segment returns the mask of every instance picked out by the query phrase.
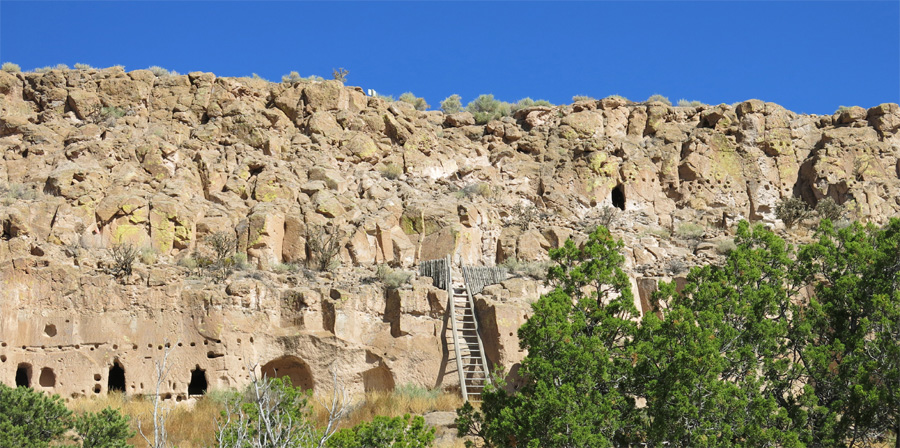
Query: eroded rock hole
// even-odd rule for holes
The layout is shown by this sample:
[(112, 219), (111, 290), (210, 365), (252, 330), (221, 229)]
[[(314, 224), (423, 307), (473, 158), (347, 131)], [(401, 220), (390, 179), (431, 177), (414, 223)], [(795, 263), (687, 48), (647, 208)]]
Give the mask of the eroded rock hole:
[(190, 382), (188, 386), (188, 395), (202, 395), (206, 393), (208, 385), (205, 371), (196, 366), (196, 368), (191, 371), (191, 378)]
[(15, 383), (17, 387), (30, 387), (31, 376), (32, 372), (32, 368), (30, 364), (23, 363), (18, 365), (15, 376)]
[(55, 383), (56, 379), (55, 372), (50, 368), (45, 367), (41, 369), (41, 372), (39, 378), (39, 382), (40, 386), (44, 387), (49, 388), (55, 387)]
[(47, 326), (46, 324), (44, 331), (45, 335), (49, 337), (53, 337), (57, 334), (57, 330), (56, 326), (52, 324), (48, 324)]
[(125, 370), (117, 360), (109, 369), (108, 378), (108, 384), (107, 388), (108, 392), (119, 391), (124, 393), (126, 389)]
[(292, 356), (285, 356), (275, 359), (263, 365), (261, 371), (262, 375), (268, 378), (282, 378), (287, 377), (290, 379), (293, 386), (306, 390), (314, 388), (314, 380), (309, 367), (304, 361), (299, 358)]
[(613, 189), (611, 193), (611, 201), (613, 206), (622, 210), (625, 210), (625, 198), (624, 187), (620, 184)]

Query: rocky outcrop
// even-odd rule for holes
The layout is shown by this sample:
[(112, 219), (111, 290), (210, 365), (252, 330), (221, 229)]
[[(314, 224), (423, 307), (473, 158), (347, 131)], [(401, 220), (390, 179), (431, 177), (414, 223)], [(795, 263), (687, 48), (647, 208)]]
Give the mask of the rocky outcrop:
[[(0, 75), (0, 184), (4, 193), (0, 207), (0, 381), (13, 383), (19, 372), (33, 384), (68, 395), (102, 393), (112, 387), (111, 368), (124, 369), (127, 393), (151, 393), (153, 366), (169, 350), (174, 371), (164, 393), (185, 398), (195, 372), (202, 372), (210, 388), (245, 384), (247, 366), (290, 376), (306, 386), (318, 387), (332, 368), (356, 390), (387, 388), (406, 383), (453, 388), (453, 375), (443, 376), (448, 356), (443, 339), (445, 295), (423, 278), (395, 290), (371, 281), (377, 263), (410, 270), (420, 261), (452, 255), (456, 262), (491, 265), (513, 259), (538, 263), (569, 237), (579, 240), (613, 205), (621, 210), (611, 227), (626, 242), (626, 258), (637, 291), (651, 291), (650, 279), (678, 275), (688, 266), (717, 259), (714, 245), (739, 218), (780, 226), (774, 215), (775, 203), (794, 195), (813, 205), (827, 196), (844, 205), (852, 218), (880, 222), (900, 211), (900, 108), (895, 104), (842, 110), (829, 117), (797, 114), (772, 103), (751, 100), (731, 106), (676, 107), (611, 98), (556, 107), (535, 107), (479, 126), (467, 112), (447, 116), (365, 96), (361, 90), (332, 81), (276, 84), (250, 78), (222, 78), (206, 73), (158, 77), (149, 71), (114, 68)], [(522, 358), (514, 335), (540, 291), (533, 280), (514, 279), (486, 290), (477, 303), (490, 360), (511, 369)], [(251, 267), (216, 283), (187, 261), (211, 255), (204, 238), (221, 230), (233, 235)], [(341, 235), (334, 273), (298, 271), (312, 254), (308, 229), (323, 225)], [(133, 275), (119, 282), (108, 273), (109, 248), (126, 242), (144, 251)], [(707, 229), (701, 237), (679, 235), (678, 227), (687, 222)], [(645, 293), (635, 295), (646, 312)]]

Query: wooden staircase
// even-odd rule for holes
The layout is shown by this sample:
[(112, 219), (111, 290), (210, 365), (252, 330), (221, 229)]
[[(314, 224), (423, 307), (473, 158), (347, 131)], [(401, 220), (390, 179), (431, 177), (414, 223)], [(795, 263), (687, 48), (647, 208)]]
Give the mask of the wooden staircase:
[(448, 346), (452, 346), (456, 356), (457, 371), (459, 372), (461, 393), (465, 401), (481, 401), (482, 393), (486, 385), (490, 383), (489, 371), (478, 327), (473, 298), (465, 282), (451, 281), (450, 302), (451, 338), (448, 342)]
[[(419, 267), (420, 275), (431, 277), (435, 286), (446, 290), (448, 294), (448, 331), (446, 342), (450, 356), (454, 359), (459, 378), (461, 394), (465, 401), (481, 401), (484, 389), (490, 382), (490, 372), (478, 326), (473, 297), (473, 293), (477, 294), (487, 285), (497, 283), (506, 278), (506, 271), (502, 269), (470, 266), (454, 267), (450, 257), (421, 262)], [(449, 358), (446, 373), (451, 373)]]

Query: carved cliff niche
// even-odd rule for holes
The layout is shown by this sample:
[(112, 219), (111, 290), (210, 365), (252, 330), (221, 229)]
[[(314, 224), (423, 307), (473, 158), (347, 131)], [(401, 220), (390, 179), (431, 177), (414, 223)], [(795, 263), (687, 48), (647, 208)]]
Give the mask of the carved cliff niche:
[(55, 387), (56, 383), (56, 375), (52, 368), (45, 367), (41, 369), (39, 379), (39, 383), (41, 387), (50, 388)]
[(362, 374), (365, 392), (384, 391), (392, 391), (395, 387), (395, 382), (391, 371), (383, 364), (365, 371)]
[(17, 387), (31, 387), (32, 366), (27, 363), (20, 363), (17, 367), (15, 378), (15, 383)]
[(204, 395), (207, 391), (208, 387), (208, 383), (205, 370), (201, 369), (198, 364), (195, 369), (191, 371), (191, 379), (188, 385), (188, 395)]
[(117, 359), (109, 369), (108, 376), (108, 384), (107, 391), (109, 392), (117, 391), (125, 393), (126, 388), (125, 371)]
[(271, 378), (281, 378), (288, 377), (294, 387), (299, 387), (304, 390), (314, 389), (314, 380), (309, 367), (302, 359), (294, 356), (283, 356), (270, 361), (262, 366), (261, 372), (264, 377)]
[(619, 184), (611, 191), (611, 201), (613, 206), (622, 210), (625, 210), (625, 206), (626, 200), (623, 185)]

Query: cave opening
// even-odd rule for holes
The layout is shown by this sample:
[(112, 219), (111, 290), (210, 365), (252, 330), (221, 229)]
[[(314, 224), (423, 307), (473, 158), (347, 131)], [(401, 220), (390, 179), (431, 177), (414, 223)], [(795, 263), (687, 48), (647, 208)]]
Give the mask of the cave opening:
[(622, 210), (625, 210), (625, 196), (624, 189), (623, 185), (619, 184), (612, 190), (611, 195), (611, 201), (613, 206)]
[(267, 378), (289, 378), (293, 386), (305, 390), (314, 389), (314, 381), (311, 370), (306, 362), (299, 358), (294, 356), (282, 356), (271, 361), (263, 365), (261, 369), (261, 374)]
[(26, 363), (22, 363), (18, 365), (15, 376), (15, 381), (16, 387), (30, 387), (30, 383), (32, 370), (31, 365)]
[(124, 393), (126, 390), (125, 370), (117, 360), (109, 369), (108, 376), (108, 384), (107, 391), (109, 392), (118, 391)]
[(41, 369), (39, 379), (39, 383), (41, 387), (50, 388), (55, 387), (56, 377), (55, 373), (52, 368), (45, 367)]
[(188, 395), (203, 395), (207, 392), (208, 385), (205, 371), (197, 365), (195, 369), (191, 371), (191, 379), (188, 388)]

